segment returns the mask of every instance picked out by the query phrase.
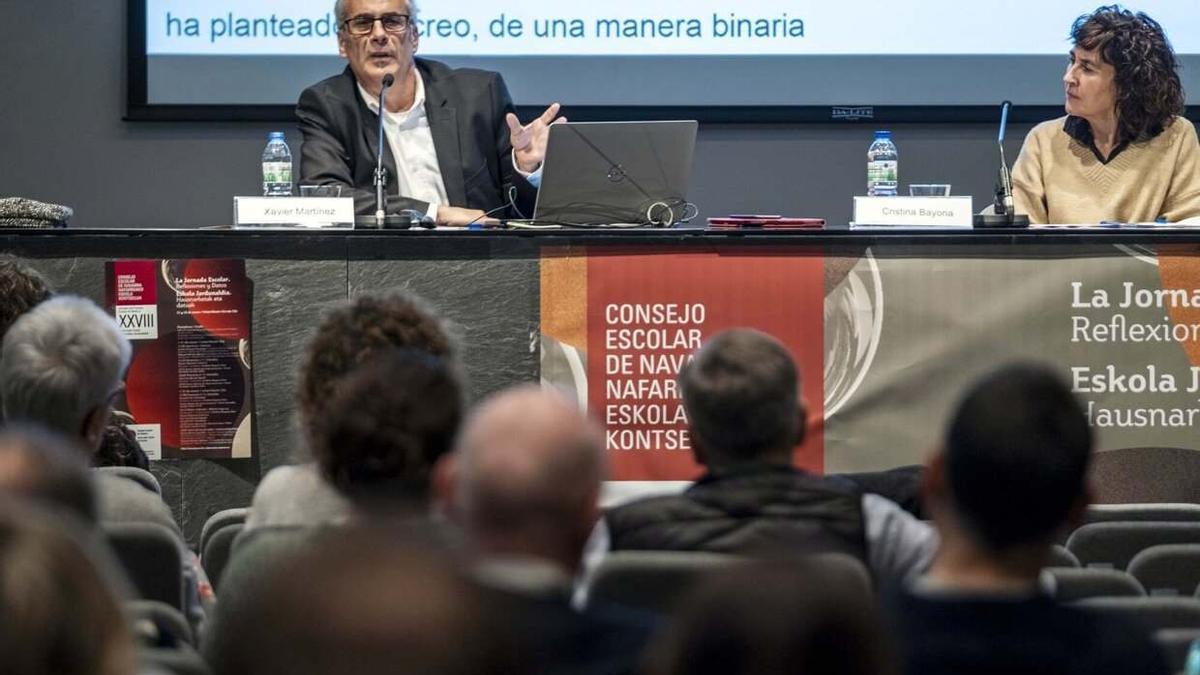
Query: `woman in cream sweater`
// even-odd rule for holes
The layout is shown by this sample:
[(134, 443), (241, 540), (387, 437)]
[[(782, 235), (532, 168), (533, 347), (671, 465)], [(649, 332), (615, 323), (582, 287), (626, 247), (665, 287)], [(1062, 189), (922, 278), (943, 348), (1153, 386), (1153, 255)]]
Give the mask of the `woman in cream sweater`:
[(1029, 214), (1032, 223), (1070, 223), (1179, 221), (1200, 217), (1200, 146), (1194, 125), (1182, 116), (1184, 101), (1176, 57), (1160, 25), (1144, 13), (1134, 14), (1118, 6), (1106, 6), (1076, 20), (1070, 33), (1074, 44), (1064, 78), (1067, 116), (1039, 124), (1028, 134), (1012, 173), (1016, 212)]

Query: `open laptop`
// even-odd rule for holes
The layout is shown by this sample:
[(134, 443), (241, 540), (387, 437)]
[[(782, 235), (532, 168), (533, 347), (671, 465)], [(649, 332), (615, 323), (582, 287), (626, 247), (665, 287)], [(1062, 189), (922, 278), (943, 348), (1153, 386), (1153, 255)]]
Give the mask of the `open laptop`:
[(540, 185), (533, 220), (545, 224), (588, 225), (635, 224), (669, 226), (693, 215), (695, 210), (686, 200), (697, 130), (696, 121), (657, 121), (653, 122), (608, 122), (562, 123), (551, 126)]

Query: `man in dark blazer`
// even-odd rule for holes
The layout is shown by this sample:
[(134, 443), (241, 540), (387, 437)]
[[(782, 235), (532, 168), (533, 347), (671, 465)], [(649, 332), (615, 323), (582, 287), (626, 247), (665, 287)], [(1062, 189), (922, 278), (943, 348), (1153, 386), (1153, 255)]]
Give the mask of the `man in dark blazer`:
[(529, 175), (541, 169), (549, 128), (560, 108), (555, 103), (529, 125), (520, 124), (504, 81), (498, 73), (472, 69), (452, 69), (439, 62), (415, 58), (420, 39), (415, 3), (410, 0), (338, 0), (334, 6), (339, 24), (339, 52), (350, 63), (343, 73), (309, 87), (301, 95), (296, 109), (303, 138), (300, 175), (302, 184), (336, 184), (350, 187), (359, 214), (375, 213), (374, 169), (378, 155), (378, 100), (385, 74), (396, 78), (384, 96), (386, 141), (382, 152), (387, 173), (388, 214), (411, 210), (445, 225), (464, 225), (488, 215), (505, 216), (530, 215), (536, 192)]

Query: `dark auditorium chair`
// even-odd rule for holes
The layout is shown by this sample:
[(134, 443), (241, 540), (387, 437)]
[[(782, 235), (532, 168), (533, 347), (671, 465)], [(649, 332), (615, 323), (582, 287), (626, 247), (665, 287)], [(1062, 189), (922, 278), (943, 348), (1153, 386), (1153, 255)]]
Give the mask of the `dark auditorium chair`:
[(164, 526), (151, 523), (107, 523), (102, 526), (105, 535), (127, 575), (142, 599), (162, 602), (182, 612), (184, 605), (185, 582), (182, 571), (183, 551), (176, 534)]
[[(1085, 512), (1082, 524), (1105, 522), (1200, 522), (1200, 504), (1192, 503), (1106, 503), (1089, 505)], [(1065, 543), (1070, 534), (1069, 530), (1062, 535), (1061, 543)]]
[(1102, 522), (1084, 525), (1072, 533), (1067, 543), (1067, 547), (1085, 567), (1109, 567), (1125, 571), (1132, 559), (1140, 552), (1152, 546), (1165, 544), (1200, 543), (1200, 523), (1184, 522)]
[(1171, 672), (1176, 673), (1183, 672), (1190, 647), (1193, 641), (1200, 639), (1200, 629), (1173, 629), (1156, 630), (1153, 636), (1154, 640), (1161, 648)]
[(280, 562), (302, 550), (310, 539), (321, 528), (289, 527), (262, 527), (247, 531), (241, 531), (235, 535), (228, 561), (221, 574), (219, 582), (222, 590), (218, 606), (218, 615), (234, 610), (238, 601), (245, 591), (252, 589), (271, 574)]
[(191, 626), (180, 611), (164, 603), (152, 600), (130, 600), (123, 603), (124, 610), (130, 620), (139, 643), (161, 647), (172, 647), (182, 644), (195, 646), (196, 642)]
[(1077, 568), (1051, 568), (1043, 569), (1041, 577), (1043, 585), (1050, 595), (1061, 602), (1069, 602), (1097, 597), (1144, 597), (1146, 592), (1136, 579), (1128, 573), (1118, 570)]
[(864, 563), (852, 556), (840, 553), (825, 553), (809, 556), (805, 559), (833, 571), (843, 573), (854, 580), (857, 585), (867, 598), (874, 598), (874, 584), (870, 572)]
[(203, 552), (206, 547), (208, 539), (215, 531), (231, 524), (241, 524), (246, 522), (250, 509), (246, 507), (240, 507), (221, 510), (214, 513), (203, 524), (200, 536), (198, 550)]
[(219, 592), (219, 582), (232, 554), (234, 542), (244, 528), (244, 522), (233, 522), (216, 529), (206, 539), (201, 552), (201, 563), (215, 592)]
[(676, 602), (700, 580), (708, 574), (725, 566), (745, 560), (738, 556), (705, 552), (661, 551), (618, 551), (607, 554), (596, 570), (588, 591), (588, 601), (609, 603), (666, 614), (670, 612)]
[(1124, 616), (1141, 623), (1151, 632), (1166, 629), (1200, 629), (1200, 601), (1190, 597), (1106, 597), (1084, 599), (1071, 604), (1105, 613)]
[(201, 653), (209, 657), (229, 647), (220, 643), (238, 638), (222, 630), (229, 618), (243, 612), (251, 592), (274, 574), (282, 563), (303, 550), (314, 535), (321, 532), (321, 528), (303, 527), (261, 527), (247, 531), (243, 531), (235, 537), (230, 558), (220, 577), (220, 593), (215, 613), (206, 629), (201, 641)]
[(1049, 559), (1046, 567), (1053, 567), (1076, 568), (1081, 566), (1079, 560), (1063, 545), (1056, 544), (1052, 547)]
[(107, 467), (98, 467), (94, 470), (101, 472), (131, 480), (151, 491), (161, 496), (162, 492), (161, 485), (155, 476), (148, 471), (136, 467), (128, 466), (109, 466)]
[(1130, 562), (1128, 571), (1139, 580), (1150, 595), (1167, 595), (1190, 596), (1200, 583), (1200, 544), (1169, 544), (1150, 547), (1138, 553)]
[(140, 648), (137, 653), (138, 661), (138, 675), (211, 675), (211, 670), (197, 651), (189, 646), (185, 645), (179, 648), (172, 649), (158, 648)]
[(1200, 504), (1194, 503), (1130, 503), (1126, 504), (1093, 504), (1088, 506), (1085, 512), (1084, 523), (1124, 521), (1122, 522), (1200, 522)]

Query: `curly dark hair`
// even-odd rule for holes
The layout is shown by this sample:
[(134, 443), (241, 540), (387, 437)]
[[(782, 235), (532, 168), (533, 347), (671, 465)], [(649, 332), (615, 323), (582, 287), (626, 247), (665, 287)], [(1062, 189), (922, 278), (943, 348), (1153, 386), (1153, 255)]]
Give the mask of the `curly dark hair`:
[(1101, 59), (1115, 68), (1116, 108), (1120, 141), (1141, 142), (1157, 136), (1184, 110), (1185, 99), (1175, 54), (1161, 26), (1144, 12), (1133, 13), (1119, 5), (1100, 6), (1093, 13), (1080, 16), (1073, 24), (1070, 37), (1076, 46), (1099, 53)]
[(298, 399), (302, 428), (311, 443), (314, 422), (326, 415), (326, 409), (344, 378), (365, 362), (382, 352), (397, 348), (407, 348), (422, 351), (434, 356), (454, 359), (456, 350), (438, 315), (414, 294), (395, 292), (383, 295), (363, 295), (329, 313), (324, 319), (309, 344), (300, 372)]
[(424, 509), (435, 462), (450, 450), (462, 418), (464, 405), (462, 391), (455, 369), (437, 357), (412, 349), (400, 349), (377, 355), (346, 378), (328, 405), (325, 416), (314, 422), (312, 449), (322, 473), (331, 484), (365, 508), (391, 509), (414, 504)]
[(13, 323), (23, 314), (50, 297), (53, 293), (52, 287), (40, 273), (16, 257), (6, 253), (0, 255), (0, 339), (4, 336)]

